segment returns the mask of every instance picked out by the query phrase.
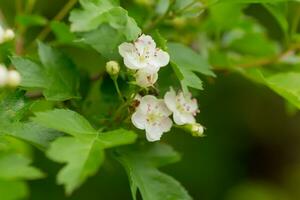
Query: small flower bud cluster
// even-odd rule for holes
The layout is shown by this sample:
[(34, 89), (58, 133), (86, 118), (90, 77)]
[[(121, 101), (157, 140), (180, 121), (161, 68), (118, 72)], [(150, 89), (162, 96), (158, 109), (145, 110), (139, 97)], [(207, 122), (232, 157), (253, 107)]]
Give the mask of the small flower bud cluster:
[[(145, 130), (147, 141), (158, 141), (164, 133), (170, 131), (173, 124), (173, 122), (169, 116), (173, 115), (173, 119), (176, 124), (191, 132), (195, 136), (199, 136), (203, 135), (204, 128), (198, 123), (196, 123), (195, 116), (199, 111), (197, 101), (188, 93), (179, 92), (177, 95), (172, 87), (165, 95), (163, 99), (158, 99), (152, 95), (147, 95), (143, 97), (138, 96), (135, 100), (139, 102), (131, 118), (133, 124), (137, 129)], [(152, 87), (158, 78), (158, 72), (160, 68), (168, 65), (170, 58), (168, 53), (156, 47), (156, 44), (150, 35), (141, 35), (134, 43), (122, 43), (119, 47), (119, 53), (123, 58), (125, 66), (131, 70), (135, 71), (136, 84), (143, 88)], [(109, 74), (114, 74), (115, 69), (116, 64), (111, 61), (106, 65), (106, 69)]]
[(3, 29), (0, 25), (0, 44), (11, 40), (14, 39), (15, 35), (14, 31), (11, 29)]
[(9, 87), (17, 87), (19, 85), (21, 81), (21, 77), (19, 73), (15, 70), (7, 70), (7, 69), (4, 65), (0, 64), (0, 88), (8, 86)]

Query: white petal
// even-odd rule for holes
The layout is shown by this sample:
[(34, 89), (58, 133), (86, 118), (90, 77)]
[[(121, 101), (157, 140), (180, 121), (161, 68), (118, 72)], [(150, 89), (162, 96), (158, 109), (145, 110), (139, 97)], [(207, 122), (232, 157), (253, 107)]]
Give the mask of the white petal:
[(146, 116), (140, 111), (138, 110), (132, 115), (131, 120), (133, 124), (136, 128), (144, 130), (145, 128), (146, 120)]
[(124, 63), (127, 68), (135, 70), (143, 68), (141, 66), (133, 56), (129, 55), (130, 56), (124, 57)]
[(135, 42), (134, 45), (139, 53), (141, 54), (139, 55), (153, 55), (153, 54), (155, 51), (156, 45), (154, 41), (151, 36), (146, 35), (142, 34)]
[(151, 58), (151, 63), (156, 66), (161, 67), (166, 66), (169, 62), (170, 61), (170, 57), (168, 53), (159, 49), (157, 50), (156, 51), (154, 55), (152, 60)]
[(170, 131), (171, 128), (173, 124), (172, 120), (168, 117), (164, 118), (160, 123), (161, 129), (164, 131), (162, 132), (166, 132)]
[(157, 98), (155, 96), (151, 95), (147, 95), (143, 97), (142, 98), (140, 102), (140, 104), (138, 108), (139, 109), (143, 112), (141, 113), (147, 113), (155, 108), (155, 107), (157, 103)]
[(184, 123), (186, 122), (182, 121), (181, 116), (179, 112), (174, 112), (173, 114), (173, 118), (174, 122), (178, 125), (181, 125), (186, 124)]
[(176, 109), (176, 94), (173, 88), (171, 86), (170, 91), (166, 92), (165, 96), (164, 97), (164, 101), (166, 105), (171, 111), (175, 111)]
[(158, 75), (157, 73), (153, 73), (153, 74), (148, 72), (144, 70), (139, 70), (136, 74), (136, 81), (137, 85), (138, 85), (145, 88), (148, 87), (152, 86), (157, 80), (158, 79)]
[(195, 118), (192, 114), (188, 114), (184, 113), (185, 114), (181, 114), (180, 117), (182, 122), (184, 122), (184, 124), (190, 124), (195, 123)]
[(128, 53), (132, 53), (132, 52), (136, 51), (136, 50), (133, 44), (125, 42), (123, 43), (120, 45), (119, 44), (118, 50), (119, 48), (119, 52), (122, 57), (126, 57)]
[(172, 113), (168, 108), (165, 103), (164, 100), (158, 100), (157, 104), (157, 108), (162, 115), (164, 116), (168, 116), (172, 114)]
[(174, 112), (173, 115), (174, 122), (178, 125), (190, 124), (195, 123), (195, 119), (193, 115), (191, 114), (182, 113), (178, 112)]
[(161, 137), (163, 133), (163, 129), (162, 131), (161, 127), (157, 126), (153, 126), (149, 124), (147, 124), (145, 128), (146, 132), (146, 137), (148, 141), (152, 142), (160, 140)]
[(143, 70), (147, 71), (149, 73), (157, 73), (159, 71), (160, 67), (157, 66), (152, 64), (147, 63), (144, 67)]

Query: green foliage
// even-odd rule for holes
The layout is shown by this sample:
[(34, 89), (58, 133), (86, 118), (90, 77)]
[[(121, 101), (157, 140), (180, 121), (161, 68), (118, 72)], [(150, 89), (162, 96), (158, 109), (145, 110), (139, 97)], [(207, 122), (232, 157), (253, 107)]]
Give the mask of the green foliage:
[(0, 135), (6, 135), (14, 137), (23, 140), (32, 144), (36, 146), (41, 149), (47, 148), (50, 142), (54, 139), (60, 135), (60, 134), (55, 131), (49, 129), (32, 122), (21, 122), (21, 121), (29, 108), (29, 103), (25, 101), (25, 99), (22, 93), (18, 92), (19, 93), (5, 95), (0, 102)]
[(187, 86), (198, 89), (203, 89), (202, 86), (202, 82), (200, 79), (194, 72), (198, 72), (208, 76), (215, 76), (208, 62), (200, 55), (195, 52), (189, 48), (183, 45), (175, 43), (169, 43), (168, 46), (168, 50), (170, 54), (171, 58), (171, 64), (179, 80), (180, 80), (183, 87), (186, 88)]
[(68, 164), (58, 173), (57, 180), (58, 184), (64, 184), (66, 189), (66, 193), (69, 194), (73, 192), (77, 188), (90, 176), (94, 175), (104, 160), (104, 150), (110, 148), (121, 145), (133, 143), (136, 139), (136, 135), (132, 131), (128, 131), (123, 129), (119, 129), (112, 131), (104, 132), (96, 131), (85, 118), (75, 112), (68, 110), (57, 110), (59, 109), (47, 112), (37, 113), (34, 121), (45, 126), (68, 134), (75, 137), (63, 137), (59, 138), (52, 143), (50, 148), (47, 153), (49, 158), (57, 162), (66, 163)]
[(105, 57), (110, 59), (118, 57), (117, 48), (122, 42), (135, 40), (141, 32), (140, 28), (137, 25), (133, 18), (129, 17), (127, 11), (118, 5), (118, 1), (114, 0), (104, 1), (89, 1), (85, 0), (81, 2), (83, 9), (79, 10), (76, 9), (72, 11), (70, 16), (71, 26), (71, 31), (81, 32), (85, 32), (82, 36), (84, 42), (91, 46), (95, 49)]
[(159, 171), (157, 168), (178, 161), (180, 158), (179, 154), (175, 151), (169, 146), (164, 144), (155, 144), (150, 146), (148, 145), (144, 146), (123, 148), (123, 149), (117, 151), (116, 156), (125, 168), (129, 177), (132, 195), (134, 200), (138, 199), (137, 198), (137, 189), (139, 189), (141, 195), (144, 200), (150, 200), (154, 199), (159, 200), (171, 200), (175, 199), (188, 200), (192, 199), (187, 192), (181, 185), (178, 181), (166, 174)]
[[(177, 90), (190, 91), (194, 94), (203, 89), (205, 84), (214, 84), (214, 79), (224, 74), (233, 73), (240, 74), (259, 84), (266, 86), (287, 101), (286, 106), (293, 113), (300, 108), (300, 68), (299, 0), (130, 0), (126, 1), (112, 0), (71, 0), (55, 14), (44, 10), (50, 4), (49, 9), (57, 9), (64, 1), (43, 1), (43, 3), (33, 0), (13, 3), (6, 0), (0, 2), (0, 24), (2, 28), (0, 32), (0, 62), (6, 65), (0, 69), (10, 74), (15, 67), (22, 78), (18, 88), (11, 83), (2, 87), (3, 80), (18, 83), (18, 77), (7, 78), (0, 73), (0, 200), (30, 199), (26, 181), (45, 177), (41, 171), (30, 165), (32, 158), (32, 147), (36, 147), (51, 160), (64, 165), (57, 175), (57, 183), (65, 187), (66, 194), (70, 195), (90, 177), (95, 175), (104, 163), (106, 157), (114, 156), (126, 170), (133, 199), (139, 199), (138, 192), (144, 200), (188, 200), (193, 199), (179, 182), (159, 169), (164, 166), (180, 160), (180, 155), (168, 145), (168, 141), (145, 144), (144, 132), (138, 139), (131, 117), (140, 103), (139, 96), (153, 95), (161, 99), (171, 86)], [(142, 79), (149, 82), (155, 80), (149, 87), (139, 86), (137, 79), (143, 63), (149, 68), (163, 67), (159, 73), (146, 74)], [(120, 71), (112, 77), (105, 71), (107, 61), (119, 62)], [(188, 131), (197, 132), (202, 126), (193, 122), (186, 125)], [(137, 39), (143, 34), (151, 36), (156, 44), (156, 48), (151, 46), (153, 41)], [(127, 49), (121, 59), (119, 47), (123, 42), (128, 42)], [(157, 118), (156, 113), (146, 119), (141, 121), (147, 123)], [(154, 135), (159, 133), (155, 123), (155, 128)], [(164, 63), (167, 59), (170, 55), (170, 62)], [(175, 128), (184, 128), (177, 124)], [(111, 153), (105, 153), (109, 148)], [(10, 32), (10, 27), (15, 33)]]
[(39, 43), (39, 47), (38, 49), (39, 55), (42, 65), (35, 63), (28, 59), (25, 59), (21, 57), (13, 57), (12, 62), (20, 73), (22, 77), (22, 81), (21, 86), (28, 88), (38, 88), (43, 90), (43, 93), (46, 99), (52, 101), (61, 101), (73, 98), (78, 98), (79, 96), (78, 92), (79, 82), (78, 74), (75, 66), (72, 61), (63, 54), (57, 50), (53, 48), (42, 43)]
[(9, 140), (7, 140), (1, 135), (0, 148), (0, 193), (1, 199), (6, 200), (10, 200), (21, 199), (28, 196), (28, 189), (25, 180), (31, 180), (41, 178), (45, 175), (39, 170), (31, 166), (30, 167), (31, 160), (23, 155), (23, 153), (17, 151)]

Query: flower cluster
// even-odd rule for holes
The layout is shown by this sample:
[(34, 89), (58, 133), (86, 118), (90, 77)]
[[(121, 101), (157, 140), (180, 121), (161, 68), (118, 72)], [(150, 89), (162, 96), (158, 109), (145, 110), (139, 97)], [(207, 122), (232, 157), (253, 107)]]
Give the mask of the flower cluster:
[[(133, 124), (137, 129), (145, 130), (147, 141), (158, 141), (164, 133), (169, 131), (173, 125), (173, 121), (169, 118), (173, 114), (173, 119), (176, 124), (187, 129), (195, 136), (202, 136), (204, 129), (199, 123), (196, 123), (195, 116), (199, 111), (196, 99), (192, 98), (191, 94), (182, 92), (176, 93), (172, 87), (165, 95), (163, 99), (158, 99), (152, 95), (147, 95), (143, 97), (139, 96), (135, 98), (140, 102), (131, 118)], [(151, 87), (158, 80), (158, 72), (160, 68), (168, 65), (170, 58), (168, 53), (156, 47), (155, 43), (151, 36), (141, 35), (134, 43), (122, 43), (119, 47), (119, 54), (123, 57), (125, 66), (131, 70), (134, 70), (135, 74), (136, 84), (144, 88)]]
[(21, 80), (21, 77), (19, 73), (15, 70), (7, 70), (7, 69), (4, 65), (0, 64), (0, 88), (3, 87), (7, 86), (12, 87), (16, 87), (20, 84)]
[(132, 43), (122, 43), (119, 47), (119, 54), (123, 57), (125, 66), (130, 69), (135, 71), (136, 84), (144, 88), (152, 86), (157, 81), (158, 77), (158, 72), (160, 68), (166, 66), (169, 62), (170, 58), (168, 53), (156, 47), (156, 43), (154, 41), (150, 36), (142, 34), (136, 41)]
[(15, 36), (14, 31), (10, 29), (3, 29), (2, 25), (1, 27), (0, 25), (0, 44), (1, 44), (7, 41), (12, 40)]
[(155, 141), (160, 140), (163, 133), (170, 131), (173, 124), (172, 120), (170, 118), (171, 115), (173, 115), (173, 119), (176, 125), (189, 125), (184, 128), (189, 130), (195, 136), (202, 136), (204, 130), (202, 126), (198, 123), (196, 123), (195, 116), (199, 112), (198, 107), (197, 101), (191, 97), (190, 93), (186, 94), (179, 92), (176, 96), (176, 94), (172, 87), (165, 95), (163, 99), (157, 99), (155, 96), (149, 95), (144, 96), (139, 99), (139, 104), (131, 119), (134, 126), (138, 128), (146, 131), (146, 136), (149, 141)]

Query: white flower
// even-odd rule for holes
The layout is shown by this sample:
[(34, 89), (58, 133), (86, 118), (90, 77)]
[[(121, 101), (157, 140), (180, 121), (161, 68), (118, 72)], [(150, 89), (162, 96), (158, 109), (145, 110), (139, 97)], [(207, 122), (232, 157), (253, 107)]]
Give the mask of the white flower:
[(14, 70), (10, 70), (9, 72), (8, 70), (7, 79), (7, 85), (13, 87), (17, 87), (21, 82), (21, 77), (18, 71)]
[(138, 70), (136, 74), (135, 75), (136, 80), (136, 84), (140, 86), (141, 87), (147, 88), (148, 87), (153, 86), (153, 84), (157, 81), (158, 77), (158, 73), (157, 72), (153, 73), (151, 73), (145, 70)]
[(0, 87), (2, 87), (6, 85), (7, 81), (8, 73), (7, 68), (3, 65), (0, 64)]
[(152, 73), (158, 72), (159, 68), (165, 66), (169, 63), (170, 58), (168, 53), (158, 48), (156, 48), (156, 44), (153, 39), (150, 36), (142, 34), (134, 43), (122, 43), (119, 47), (119, 52), (122, 57), (123, 57), (125, 66), (129, 68), (130, 69), (136, 70), (143, 69), (148, 71)]
[(12, 31), (14, 30), (8, 29), (3, 29), (3, 28), (0, 24), (0, 44), (13, 39), (15, 36), (14, 32)]
[(168, 109), (163, 100), (158, 99), (155, 97), (151, 95), (147, 95), (143, 97), (142, 97), (140, 101), (140, 103), (135, 112), (132, 116), (131, 119), (134, 126), (138, 128), (146, 131), (146, 137), (148, 141), (155, 141), (160, 140), (161, 137), (164, 132), (169, 132), (172, 126), (172, 120), (168, 117), (171, 115), (171, 111)]
[(8, 41), (14, 39), (15, 35), (14, 31), (11, 29), (7, 29), (6, 31), (5, 29), (4, 36), (4, 41)]
[(180, 92), (176, 95), (175, 91), (171, 87), (170, 91), (167, 92), (164, 97), (164, 100), (167, 106), (173, 113), (173, 118), (176, 124), (178, 125), (191, 124), (195, 123), (195, 116), (198, 111), (198, 105), (196, 99), (192, 99), (192, 97), (190, 93), (186, 93)]

